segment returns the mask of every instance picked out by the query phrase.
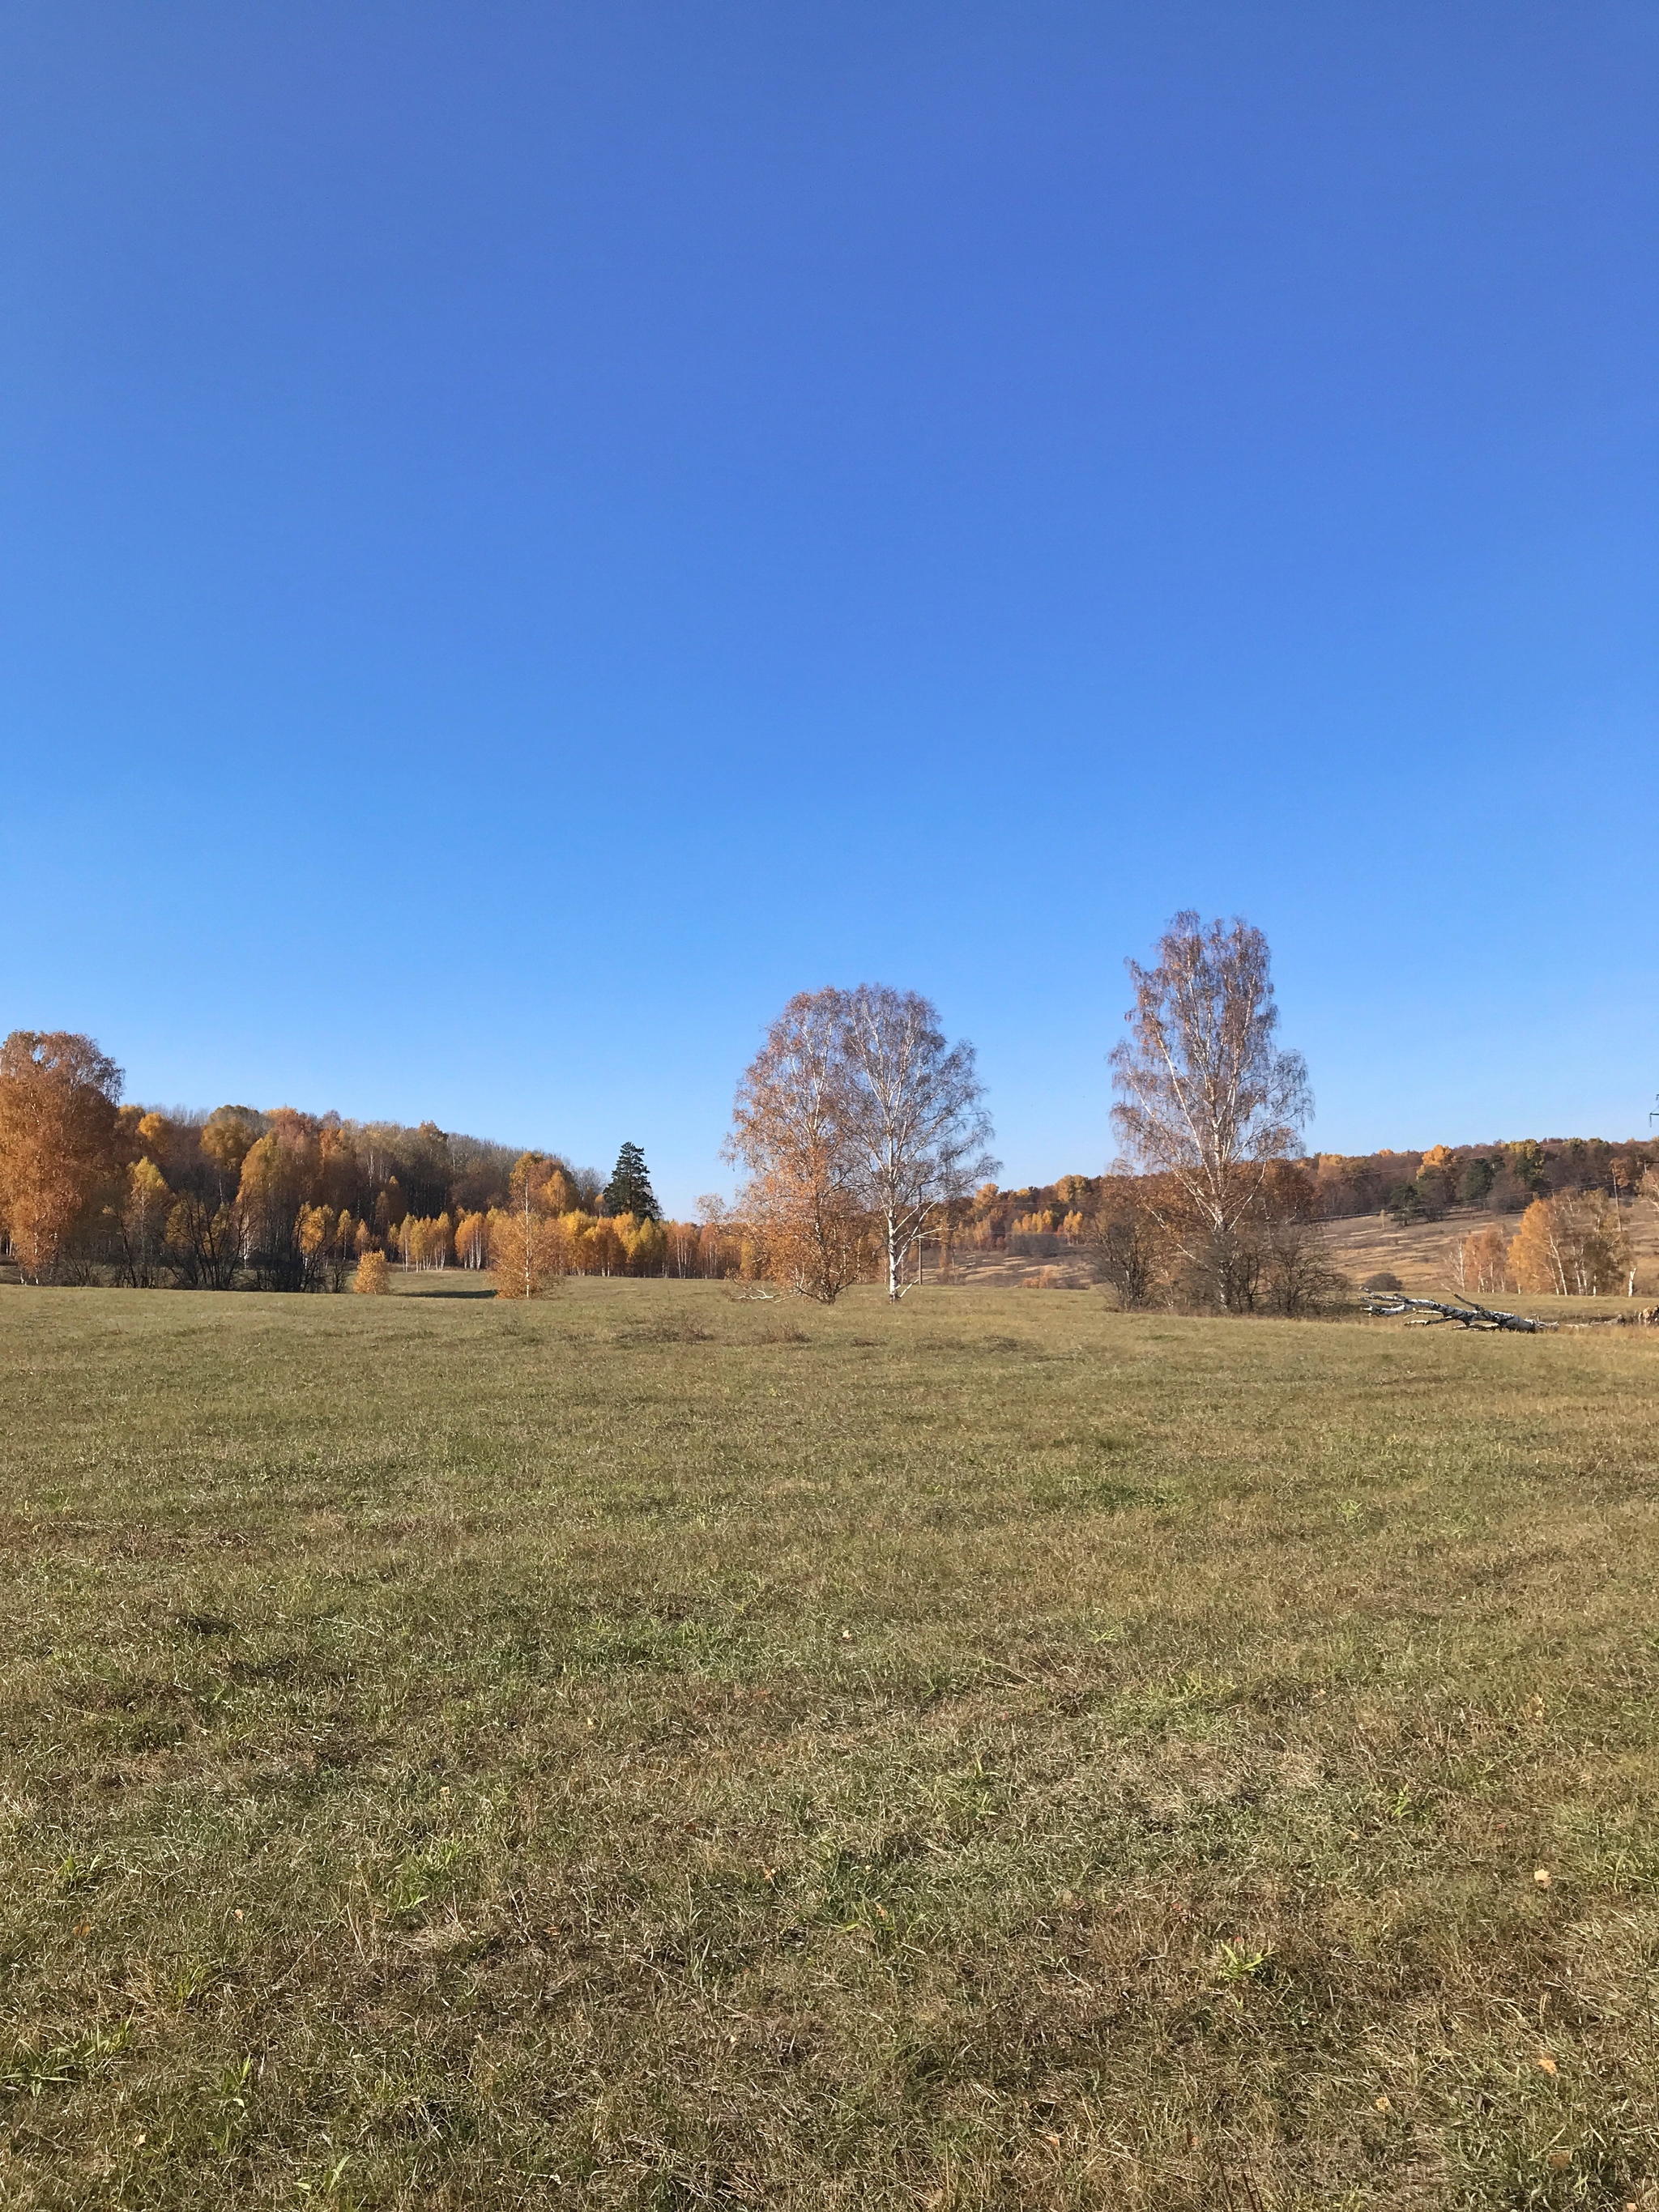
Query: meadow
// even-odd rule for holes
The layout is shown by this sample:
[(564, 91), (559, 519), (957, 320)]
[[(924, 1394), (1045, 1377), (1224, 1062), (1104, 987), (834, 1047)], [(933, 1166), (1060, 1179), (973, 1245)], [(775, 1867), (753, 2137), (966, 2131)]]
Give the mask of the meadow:
[(1659, 2205), (1659, 1831), (1655, 1831), (1659, 1343), (1640, 1330), (1482, 1338), (1383, 1322), (1239, 1322), (1115, 1315), (1096, 1294), (924, 1287), (896, 1311), (862, 1290), (829, 1310), (738, 1298), (715, 1285), (586, 1280), (531, 1305), (455, 1295), (355, 1298), (0, 1290), (5, 1663), (0, 1717), (0, 2203), (8, 2207), (732, 2207), (1494, 2208)]

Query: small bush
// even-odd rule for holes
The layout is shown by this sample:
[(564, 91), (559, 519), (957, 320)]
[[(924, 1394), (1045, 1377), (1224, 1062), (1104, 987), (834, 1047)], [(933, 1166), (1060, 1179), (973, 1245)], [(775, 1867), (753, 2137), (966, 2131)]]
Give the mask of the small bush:
[(371, 1250), (365, 1253), (357, 1263), (353, 1286), (355, 1292), (372, 1295), (385, 1294), (390, 1291), (390, 1269), (384, 1252)]
[(1365, 1276), (1361, 1287), (1368, 1291), (1401, 1293), (1403, 1286), (1400, 1278), (1393, 1273), (1385, 1270)]

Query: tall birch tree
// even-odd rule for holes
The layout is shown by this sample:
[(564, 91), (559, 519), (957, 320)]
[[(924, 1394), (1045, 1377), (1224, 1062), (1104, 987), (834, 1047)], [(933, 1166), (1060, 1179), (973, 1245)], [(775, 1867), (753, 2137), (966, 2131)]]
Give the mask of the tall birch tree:
[(939, 1212), (1000, 1168), (986, 1149), (991, 1134), (971, 1043), (948, 1044), (933, 1005), (916, 994), (867, 985), (796, 994), (768, 1031), (766, 1042), (739, 1085), (727, 1155), (749, 1169), (743, 1206), (769, 1243), (770, 1272), (826, 1304), (865, 1271), (872, 1240), (881, 1249), (890, 1297), (902, 1297), (907, 1265), (920, 1237)]
[(845, 1127), (847, 1090), (840, 1047), (843, 993), (830, 989), (796, 994), (769, 1028), (763, 1048), (740, 1079), (726, 1155), (748, 1172), (740, 1205), (766, 1247), (769, 1272), (801, 1294), (829, 1304), (866, 1270), (866, 1218), (855, 1183)]
[(1159, 941), (1155, 967), (1126, 962), (1135, 987), (1135, 1001), (1125, 1017), (1131, 1033), (1109, 1054), (1119, 1098), (1112, 1124), (1128, 1157), (1143, 1172), (1159, 1176), (1182, 1202), (1165, 1222), (1193, 1261), (1212, 1273), (1221, 1305), (1236, 1304), (1232, 1278), (1241, 1227), (1260, 1200), (1269, 1163), (1289, 1154), (1313, 1108), (1302, 1055), (1279, 1049), (1269, 950), (1264, 933), (1240, 920), (1203, 925), (1194, 910), (1175, 915)]
[(993, 1133), (971, 1042), (948, 1043), (934, 1006), (919, 994), (866, 984), (838, 996), (837, 1022), (843, 1137), (854, 1182), (876, 1222), (884, 1250), (888, 1296), (896, 1302), (904, 1295), (906, 1263), (929, 1224), (942, 1209), (1000, 1171), (1000, 1163), (988, 1152)]

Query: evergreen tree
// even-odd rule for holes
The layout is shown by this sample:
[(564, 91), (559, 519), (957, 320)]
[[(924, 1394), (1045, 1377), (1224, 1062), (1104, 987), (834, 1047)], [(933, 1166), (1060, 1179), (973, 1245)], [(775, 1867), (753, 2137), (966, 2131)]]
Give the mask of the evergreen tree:
[(603, 1194), (604, 1212), (613, 1217), (629, 1213), (641, 1221), (661, 1219), (661, 1211), (652, 1188), (642, 1150), (632, 1142), (624, 1142), (620, 1149), (612, 1176)]

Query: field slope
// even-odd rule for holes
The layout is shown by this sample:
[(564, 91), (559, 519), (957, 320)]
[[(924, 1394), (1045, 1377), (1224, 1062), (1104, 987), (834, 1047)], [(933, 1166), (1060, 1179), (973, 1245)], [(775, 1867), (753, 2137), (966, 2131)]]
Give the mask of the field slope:
[(582, 1283), (531, 1308), (473, 1300), (0, 1291), (4, 1675), (0, 1721), (0, 2203), (8, 2206), (1273, 2207), (1516, 2207), (1659, 2203), (1659, 1832), (1655, 1832), (1659, 1347), (1635, 1332), (1510, 1340), (1368, 1323), (1226, 1323), (1115, 1316), (1095, 1297), (924, 1290), (896, 1314), (863, 1292), (829, 1312), (729, 1300), (714, 1285)]

